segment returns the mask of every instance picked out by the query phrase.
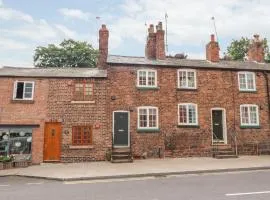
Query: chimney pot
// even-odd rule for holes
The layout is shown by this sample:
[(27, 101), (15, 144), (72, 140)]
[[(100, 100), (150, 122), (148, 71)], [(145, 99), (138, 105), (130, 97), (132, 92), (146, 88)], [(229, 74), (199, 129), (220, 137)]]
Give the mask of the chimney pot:
[(215, 42), (215, 35), (213, 34), (211, 34), (211, 42)]

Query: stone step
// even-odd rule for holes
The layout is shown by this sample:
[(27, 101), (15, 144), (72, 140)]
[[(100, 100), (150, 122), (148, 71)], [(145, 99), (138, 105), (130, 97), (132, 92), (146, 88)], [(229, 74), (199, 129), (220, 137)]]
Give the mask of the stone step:
[(129, 163), (133, 162), (133, 159), (119, 159), (115, 160), (111, 160), (112, 163)]
[(218, 159), (225, 159), (234, 158), (238, 158), (238, 156), (236, 155), (215, 155), (215, 158)]

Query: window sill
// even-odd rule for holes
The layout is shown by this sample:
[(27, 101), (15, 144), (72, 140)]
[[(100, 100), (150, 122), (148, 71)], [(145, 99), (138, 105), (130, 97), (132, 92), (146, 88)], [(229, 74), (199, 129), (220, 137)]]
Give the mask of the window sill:
[(262, 128), (258, 125), (256, 126), (246, 125), (242, 125), (241, 124), (240, 129), (259, 129)]
[(177, 88), (177, 91), (198, 91), (198, 89), (196, 88)]
[(141, 128), (136, 130), (138, 131), (136, 132), (141, 133), (153, 133), (160, 132), (160, 129), (145, 129)]
[(161, 88), (157, 87), (145, 87), (137, 86), (136, 88), (139, 90), (158, 90)]
[(239, 90), (240, 93), (257, 93), (257, 91), (256, 90), (252, 91), (244, 90)]
[(198, 125), (177, 125), (178, 128), (200, 128), (200, 126)]
[(95, 101), (71, 101), (71, 104), (95, 104)]
[(92, 149), (95, 147), (92, 145), (69, 145), (69, 149)]
[(28, 100), (18, 99), (15, 99), (11, 100), (11, 103), (15, 103), (28, 104), (34, 104), (35, 101), (33, 100)]

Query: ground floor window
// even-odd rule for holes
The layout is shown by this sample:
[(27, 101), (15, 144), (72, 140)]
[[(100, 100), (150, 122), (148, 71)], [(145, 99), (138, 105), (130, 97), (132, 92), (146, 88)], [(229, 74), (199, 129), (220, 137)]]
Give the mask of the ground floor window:
[(241, 125), (244, 126), (258, 126), (259, 124), (259, 115), (258, 106), (256, 105), (249, 104), (245, 104), (240, 106)]
[(198, 123), (198, 116), (197, 105), (192, 103), (180, 103), (182, 104), (178, 104), (178, 124), (181, 125), (197, 125)]
[(72, 144), (75, 145), (92, 145), (92, 127), (90, 126), (73, 126), (72, 131)]
[(141, 127), (142, 129), (149, 128), (158, 128), (158, 108), (156, 107), (147, 107), (143, 106), (145, 107), (139, 107), (138, 110), (138, 126), (139, 130)]
[(0, 155), (3, 156), (8, 156), (12, 155), (17, 159), (25, 159), (29, 160), (31, 157), (32, 136), (32, 129), (30, 128), (10, 128), (6, 127), (8, 128), (0, 128)]

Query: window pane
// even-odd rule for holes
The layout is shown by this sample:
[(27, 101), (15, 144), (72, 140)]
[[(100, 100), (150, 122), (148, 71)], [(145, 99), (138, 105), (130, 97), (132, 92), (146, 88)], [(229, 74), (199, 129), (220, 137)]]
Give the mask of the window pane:
[(93, 94), (93, 84), (85, 84), (85, 95), (89, 96)]
[(180, 87), (187, 87), (186, 81), (187, 82), (186, 72), (184, 71), (180, 71), (179, 74)]
[(72, 131), (73, 137), (73, 144), (76, 145), (87, 145), (91, 144), (91, 138), (92, 136), (91, 127), (85, 126), (80, 126), (78, 127), (73, 127), (73, 133)]
[(239, 74), (240, 90), (241, 89), (246, 89), (247, 88), (246, 85), (246, 78), (245, 74)]
[(254, 86), (254, 79), (253, 74), (249, 73), (245, 75), (247, 75), (247, 89), (252, 89), (250, 90), (255, 89)]
[(187, 109), (186, 105), (180, 105), (179, 108), (179, 113), (180, 123), (187, 123)]
[(153, 72), (148, 72), (148, 85), (150, 86), (154, 86), (155, 84), (155, 74), (157, 73)]
[(147, 110), (145, 109), (139, 109), (139, 127), (147, 127)]
[(194, 88), (195, 86), (195, 73), (193, 72), (188, 72), (188, 87)]
[(256, 106), (251, 106), (250, 109), (250, 124), (258, 124), (257, 108)]
[(149, 127), (157, 127), (157, 110), (155, 109), (149, 109)]
[(146, 86), (146, 71), (139, 71), (139, 85)]
[(195, 124), (196, 122), (196, 109), (195, 105), (190, 105), (188, 106), (189, 110), (188, 108), (189, 113), (189, 117), (188, 122), (191, 124)]
[(24, 86), (24, 82), (17, 82), (16, 98), (17, 99), (23, 99), (23, 92)]
[(241, 122), (244, 124), (249, 124), (249, 121), (248, 108), (247, 106), (242, 106), (241, 109), (241, 114), (242, 112), (241, 118)]
[(78, 83), (76, 84), (75, 85), (75, 91), (78, 92), (82, 92), (83, 94), (83, 84)]

